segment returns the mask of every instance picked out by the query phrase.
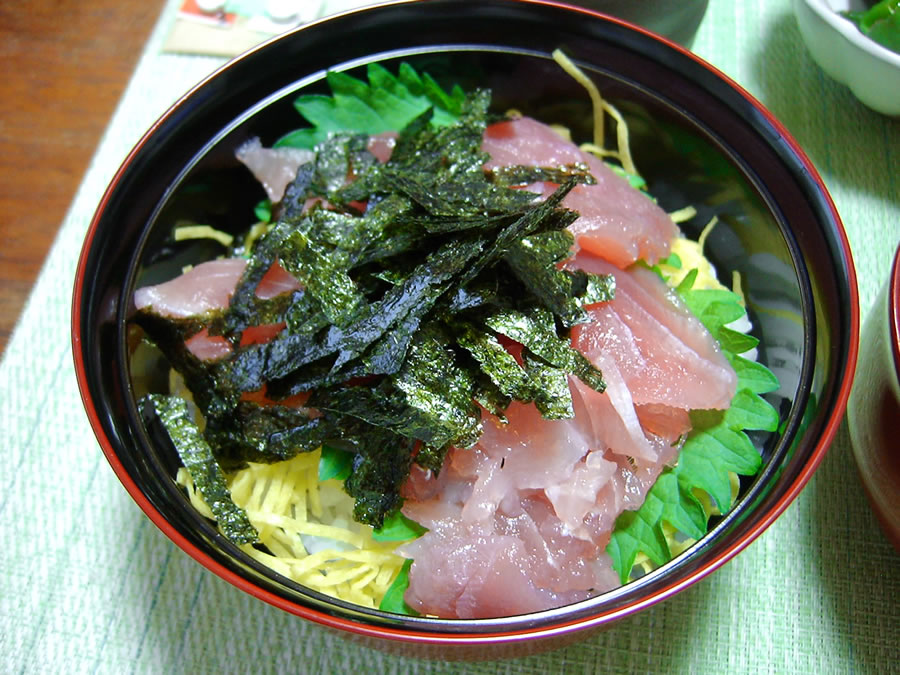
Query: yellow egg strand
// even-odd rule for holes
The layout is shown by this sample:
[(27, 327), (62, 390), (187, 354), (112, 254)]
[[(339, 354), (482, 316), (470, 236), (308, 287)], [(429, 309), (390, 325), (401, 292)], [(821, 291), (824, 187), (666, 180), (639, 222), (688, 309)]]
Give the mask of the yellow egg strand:
[[(353, 500), (343, 492), (338, 481), (319, 482), (318, 477), (320, 451), (298, 455), (292, 459), (272, 464), (252, 463), (228, 477), (233, 502), (245, 510), (267, 552), (248, 544), (241, 548), (247, 555), (293, 581), (332, 597), (372, 608), (377, 607), (406, 560), (393, 552), (399, 542), (378, 542), (373, 539), (371, 527), (352, 521)], [(195, 488), (187, 470), (180, 468), (175, 481), (184, 488), (192, 505), (204, 516), (212, 518), (212, 512)], [(304, 537), (317, 538), (327, 546), (311, 554), (304, 544)], [(327, 494), (329, 506), (323, 505), (323, 492)]]

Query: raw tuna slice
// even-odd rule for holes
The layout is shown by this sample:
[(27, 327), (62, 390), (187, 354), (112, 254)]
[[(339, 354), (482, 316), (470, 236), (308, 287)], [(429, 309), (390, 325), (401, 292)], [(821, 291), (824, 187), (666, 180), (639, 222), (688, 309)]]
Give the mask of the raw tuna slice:
[[(172, 318), (185, 318), (198, 316), (227, 307), (246, 265), (244, 258), (225, 258), (198, 264), (187, 272), (171, 280), (157, 285), (143, 287), (135, 291), (135, 305), (138, 310), (148, 310)], [(209, 336), (205, 328), (187, 339), (185, 343), (188, 348), (197, 358), (207, 361), (223, 358), (231, 353), (231, 344), (222, 336)], [(269, 299), (286, 292), (292, 292), (300, 288), (299, 282), (276, 262), (264, 275), (256, 290), (256, 295), (262, 299)], [(249, 327), (242, 337), (242, 344), (268, 341), (283, 328), (284, 324)]]
[(137, 289), (134, 296), (137, 309), (149, 309), (163, 316), (175, 318), (184, 318), (201, 315), (227, 306), (246, 264), (246, 260), (242, 258), (226, 258), (198, 264), (185, 273), (166, 282), (153, 286), (148, 286)]
[(265, 300), (273, 298), (284, 293), (289, 293), (300, 289), (301, 286), (295, 277), (288, 272), (276, 262), (269, 269), (260, 281), (256, 289), (256, 294), (260, 299)]
[[(588, 590), (556, 592), (536, 585), (533, 565), (551, 562), (561, 566), (572, 561), (578, 567), (586, 568), (584, 557), (569, 556), (574, 560), (553, 560), (549, 554), (534, 555), (520, 536), (498, 533), (491, 527), (476, 524), (468, 525), (454, 518), (432, 523), (432, 529), (423, 537), (409, 545), (409, 553), (415, 561), (410, 571), (410, 585), (405, 597), (407, 603), (421, 613), (460, 618), (485, 618), (521, 614), (563, 605), (590, 597)], [(536, 524), (524, 517), (509, 521), (511, 530), (518, 526), (536, 531)], [(586, 584), (597, 583), (592, 577)]]
[[(585, 163), (596, 180), (596, 185), (577, 185), (562, 203), (581, 214), (569, 229), (575, 234), (577, 247), (602, 257), (623, 268), (640, 259), (653, 263), (669, 254), (670, 242), (678, 233), (678, 227), (661, 208), (594, 156), (583, 152), (574, 144), (564, 139), (550, 127), (530, 118), (525, 117), (492, 125), (485, 132), (482, 149), (492, 157), (485, 165), (487, 169), (518, 164), (553, 167), (576, 163)], [(553, 192), (555, 186), (551, 184), (537, 184), (544, 197)]]
[(676, 442), (687, 434), (692, 427), (688, 411), (684, 409), (658, 404), (635, 405), (635, 410), (642, 427), (647, 433), (663, 439), (670, 445)]
[(294, 148), (264, 148), (259, 138), (252, 138), (238, 148), (235, 155), (240, 162), (247, 166), (264, 188), (270, 200), (274, 203), (280, 201), (286, 188), (296, 177), (298, 169), (301, 165), (314, 159), (315, 153), (310, 150)]
[(226, 357), (231, 354), (232, 350), (231, 343), (225, 338), (221, 336), (212, 336), (208, 335), (207, 329), (203, 328), (185, 341), (185, 345), (194, 356), (203, 361), (215, 361)]
[[(461, 618), (482, 618), (536, 611), (588, 598), (597, 591), (615, 586), (615, 579), (593, 564), (599, 553), (597, 544), (591, 540), (575, 537), (556, 516), (551, 505), (538, 494), (518, 495), (515, 499), (515, 515), (499, 510), (489, 519), (470, 521), (459, 515), (462, 505), (438, 499), (404, 509), (420, 518), (430, 530), (422, 537), (404, 546), (403, 552), (414, 559), (406, 602), (421, 612)], [(451, 488), (449, 495), (460, 494)]]
[(585, 413), (576, 416), (578, 422), (589, 436), (593, 447), (607, 447), (615, 454), (653, 462), (657, 460), (658, 453), (653, 439), (647, 435), (641, 425), (631, 394), (614, 358), (607, 354), (600, 354), (592, 360), (602, 371), (608, 389), (603, 393), (596, 392), (577, 380), (573, 382), (582, 403), (576, 410)]
[(477, 446), (486, 456), (486, 464), (490, 464), (494, 471), (481, 471), (473, 491), (473, 497), (466, 506), (464, 517), (474, 520), (485, 514), (492, 515), (510, 490), (537, 490), (569, 481), (576, 465), (590, 449), (585, 438), (573, 420), (550, 421), (543, 418), (534, 405), (512, 402), (506, 412), (509, 424), (501, 424), (491, 416), (487, 420)]
[[(652, 271), (639, 267), (622, 270), (599, 258), (580, 252), (568, 265), (599, 274), (613, 274), (616, 280), (615, 300), (588, 308), (592, 321), (575, 327), (572, 332), (574, 346), (597, 364), (612, 355), (636, 405), (664, 405), (683, 410), (728, 408), (735, 392), (737, 381), (736, 375), (714, 339), (699, 320), (690, 313), (677, 296)], [(654, 407), (655, 416), (663, 411)]]
[(597, 495), (594, 506), (585, 518), (585, 528), (592, 532), (593, 539), (602, 541), (604, 549), (608, 542), (617, 518), (623, 510), (636, 510), (642, 505), (648, 492), (665, 466), (672, 464), (680, 448), (658, 440), (658, 459), (654, 462), (636, 461), (622, 455), (608, 455), (609, 459), (615, 463), (615, 470), (611, 479), (605, 483)]
[[(242, 258), (223, 258), (198, 264), (185, 273), (161, 284), (139, 288), (135, 292), (135, 303), (137, 310), (147, 309), (171, 318), (186, 318), (225, 308), (228, 304), (246, 265), (246, 260)], [(256, 290), (256, 295), (262, 299), (270, 299), (285, 292), (292, 292), (301, 288), (299, 282), (276, 262), (264, 275)]]
[(415, 467), (403, 490), (405, 514), (428, 528), (427, 534), (403, 547), (403, 554), (413, 558), (406, 601), (419, 612), (464, 618), (500, 616), (549, 608), (580, 600), (619, 585), (604, 553), (617, 513), (643, 495), (675, 451), (657, 438), (651, 441), (640, 435), (652, 457), (638, 467), (604, 447), (585, 417), (595, 413), (585, 409), (575, 388), (576, 419), (546, 421), (531, 404), (513, 403), (507, 411), (508, 426), (486, 414), (485, 431), (473, 449), (451, 449), (439, 477)]
[(370, 136), (368, 141), (367, 148), (376, 158), (380, 163), (385, 163), (390, 159), (398, 137), (398, 133), (394, 132), (383, 132), (383, 133)]

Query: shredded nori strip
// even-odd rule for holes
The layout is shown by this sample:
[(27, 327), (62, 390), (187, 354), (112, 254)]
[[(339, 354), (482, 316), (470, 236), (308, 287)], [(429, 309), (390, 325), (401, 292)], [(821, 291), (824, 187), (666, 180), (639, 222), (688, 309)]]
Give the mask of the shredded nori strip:
[(456, 336), (457, 343), (472, 354), (479, 364), (482, 370), (490, 379), (504, 399), (525, 401), (532, 400), (535, 394), (535, 388), (527, 373), (508, 350), (502, 345), (494, 333), (482, 330), (471, 324), (465, 323), (458, 326)]
[(194, 483), (215, 517), (223, 533), (229, 540), (238, 545), (254, 543), (258, 540), (258, 533), (249, 520), (245, 511), (233, 503), (226, 484), (224, 474), (215, 457), (212, 450), (191, 418), (186, 401), (180, 397), (151, 394), (144, 399), (154, 410), (157, 417), (165, 428)]
[(166, 358), (171, 366), (181, 374), (197, 405), (207, 417), (227, 416), (237, 404), (242, 392), (247, 390), (238, 383), (219, 377), (211, 366), (194, 356), (185, 344), (185, 340), (195, 333), (199, 328), (193, 320), (181, 320), (164, 317), (148, 311), (139, 311), (132, 320), (141, 327)]
[(471, 373), (459, 367), (440, 326), (432, 324), (416, 335), (416, 343), (412, 347), (402, 369), (396, 376), (379, 380), (377, 385), (350, 385), (331, 390), (326, 388), (314, 392), (308, 404), (317, 409), (356, 417), (374, 426), (385, 428), (399, 435), (421, 441), (433, 447), (449, 446), (468, 447), (480, 437), (480, 412), (473, 399), (475, 383)]
[(225, 468), (236, 468), (249, 461), (269, 463), (290, 459), (301, 452), (309, 452), (318, 448), (334, 432), (327, 420), (311, 417), (302, 409), (275, 405), (263, 406), (242, 400), (228, 418), (209, 418), (203, 434), (208, 442), (217, 449), (217, 456)]
[(511, 186), (525, 186), (539, 182), (562, 184), (573, 178), (584, 184), (596, 184), (595, 178), (590, 174), (587, 166), (583, 164), (570, 164), (557, 167), (513, 166), (491, 168), (491, 174), (495, 184)]
[(253, 256), (248, 260), (222, 320), (216, 327), (220, 334), (231, 336), (233, 340), (239, 341), (240, 335), (246, 327), (263, 323), (258, 311), (258, 300), (256, 290), (263, 277), (277, 260), (281, 244), (291, 231), (290, 225), (283, 221), (276, 224), (260, 241), (255, 248)]
[[(521, 343), (526, 348), (526, 354), (538, 358), (545, 364), (561, 372), (573, 374), (588, 386), (599, 392), (604, 392), (606, 386), (601, 373), (586, 357), (571, 346), (568, 341), (557, 334), (552, 315), (546, 309), (533, 309), (526, 312), (504, 309), (484, 318), (485, 324), (497, 332)], [(537, 364), (531, 364), (532, 371), (542, 379), (549, 376), (550, 371), (537, 370)], [(559, 387), (553, 387), (549, 391), (559, 392), (551, 395), (567, 396), (568, 392)], [(555, 405), (556, 410), (562, 409)]]
[[(317, 147), (316, 159), (302, 166), (281, 203), (273, 206), (275, 221), (255, 246), (229, 306), (219, 315), (190, 323), (142, 313), (137, 320), (180, 372), (207, 420), (205, 440), (224, 467), (236, 467), (247, 461), (278, 461), (327, 443), (356, 453), (344, 487), (356, 500), (356, 518), (377, 527), (402, 503), (398, 492), (413, 461), (437, 473), (449, 448), (473, 446), (481, 434), (481, 407), (505, 422), (504, 411), (511, 401), (533, 402), (546, 418), (557, 419), (574, 415), (568, 377), (572, 374), (600, 392), (605, 388), (600, 371), (570, 346), (568, 328), (586, 319), (585, 306), (613, 298), (612, 279), (565, 269), (562, 263), (571, 254), (573, 239), (566, 229), (578, 215), (559, 205), (575, 184), (593, 180), (583, 167), (520, 167), (486, 172), (481, 143), (489, 117), (490, 93), (479, 90), (459, 102), (457, 122), (435, 127), (428, 109), (401, 131), (390, 160), (382, 165), (366, 149), (366, 136), (336, 133)], [(197, 359), (182, 345), (187, 332), (203, 325), (232, 342), (233, 354), (210, 364)], [(277, 261), (300, 281), (304, 290), (262, 302), (255, 294), (261, 278)], [(249, 326), (284, 322), (286, 328), (267, 343), (241, 346), (240, 336)], [(560, 186), (547, 199), (510, 187), (531, 180), (553, 181)], [(316, 416), (277, 403), (279, 399), (306, 392)], [(273, 403), (264, 406), (241, 401), (242, 393), (264, 390)], [(521, 361), (503, 345), (510, 340), (522, 344)], [(321, 198), (328, 203), (306, 208), (309, 198)]]
[(354, 518), (377, 529), (382, 527), (386, 515), (397, 511), (402, 504), (402, 499), (399, 494), (400, 488), (408, 476), (412, 461), (414, 440), (396, 436), (385, 430), (373, 430), (361, 437), (367, 442), (360, 445), (358, 454), (354, 458), (350, 475), (344, 482), (344, 487), (348, 495), (355, 499)]

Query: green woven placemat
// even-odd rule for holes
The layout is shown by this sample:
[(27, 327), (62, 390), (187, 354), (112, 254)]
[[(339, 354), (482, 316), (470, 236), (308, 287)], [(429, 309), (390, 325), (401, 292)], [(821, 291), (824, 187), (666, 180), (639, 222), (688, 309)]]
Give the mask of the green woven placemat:
[[(5, 547), (0, 568), (0, 672), (154, 673), (303, 672), (460, 672), (462, 666), (400, 658), (365, 648), (245, 595), (199, 566), (156, 529), (135, 505), (114, 476), (88, 426), (76, 387), (69, 343), (70, 296), (77, 253), (97, 201), (126, 152), (169, 103), (221, 63), (220, 59), (159, 54), (159, 48), (175, 4), (162, 18), (76, 196), (0, 366), (0, 423), (6, 459), (0, 492), (0, 526)], [(475, 673), (620, 672), (787, 673), (891, 672), (900, 661), (900, 557), (888, 546), (868, 508), (852, 464), (844, 426), (819, 471), (788, 511), (741, 555), (701, 583), (667, 601), (569, 648), (526, 658), (470, 664), (464, 670)], [(857, 266), (864, 315), (885, 275), (900, 234), (900, 123), (867, 111), (842, 87), (828, 80), (806, 54), (788, 0), (712, 0), (694, 50), (762, 100), (803, 146), (824, 177), (845, 223)]]

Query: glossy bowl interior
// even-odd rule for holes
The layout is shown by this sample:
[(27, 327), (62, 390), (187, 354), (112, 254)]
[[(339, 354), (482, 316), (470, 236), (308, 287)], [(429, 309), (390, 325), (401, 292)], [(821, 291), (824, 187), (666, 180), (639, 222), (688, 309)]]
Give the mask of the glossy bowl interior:
[[(179, 546), (214, 573), (263, 600), (311, 620), (376, 640), (458, 647), (529, 641), (569, 637), (657, 603), (711, 572), (742, 550), (786, 508), (817, 467), (842, 417), (856, 357), (858, 310), (855, 278), (846, 238), (830, 198), (810, 162), (777, 121), (734, 83), (683, 49), (627, 24), (583, 10), (547, 2), (484, 0), (477, 3), (434, 0), (382, 6), (339, 16), (299, 29), (231, 62), (192, 91), (159, 120), (128, 157), (104, 195), (84, 243), (73, 298), (73, 342), (77, 374), (85, 406), (103, 450), (122, 483), (148, 516)], [(586, 95), (549, 57), (556, 47), (564, 47), (630, 119), (635, 160), (664, 209), (693, 204), (701, 214), (686, 229), (691, 236), (715, 213), (721, 219), (706, 247), (725, 279), (739, 271), (761, 346), (760, 357), (778, 374), (782, 387), (768, 397), (781, 414), (782, 432), (753, 437), (766, 461), (760, 475), (744, 483), (735, 507), (705, 538), (670, 563), (624, 587), (581, 603), (531, 615), (479, 620), (449, 620), (404, 617), (348, 605), (303, 588), (252, 561), (193, 510), (172, 479), (178, 462), (168, 442), (144, 427), (136, 408), (126, 328), (135, 287), (172, 276), (182, 265), (210, 257), (202, 245), (170, 250), (165, 241), (175, 220), (183, 217), (239, 232), (248, 226), (252, 207), (264, 194), (233, 156), (235, 147), (254, 135), (267, 144), (301, 123), (290, 103), (297, 93), (324, 91), (323, 75), (330, 68), (356, 73), (372, 60), (391, 66), (404, 59), (446, 83), (492, 87), (497, 111), (513, 106), (548, 121), (588, 119)]]

